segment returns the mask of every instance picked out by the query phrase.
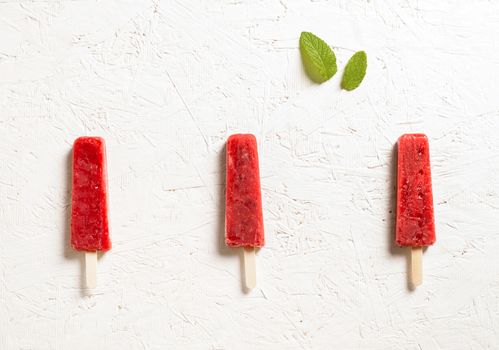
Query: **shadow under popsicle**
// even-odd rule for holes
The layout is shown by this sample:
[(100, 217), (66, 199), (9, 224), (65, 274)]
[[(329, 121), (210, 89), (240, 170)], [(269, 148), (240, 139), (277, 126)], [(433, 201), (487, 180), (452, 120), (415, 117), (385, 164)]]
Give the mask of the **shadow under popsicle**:
[(64, 206), (63, 217), (64, 221), (63, 240), (63, 254), (65, 258), (70, 259), (74, 259), (78, 257), (77, 253), (71, 248), (70, 241), (71, 214), (71, 202), (72, 180), (72, 150), (66, 153), (65, 162), (65, 172), (64, 176), (65, 180), (64, 195)]

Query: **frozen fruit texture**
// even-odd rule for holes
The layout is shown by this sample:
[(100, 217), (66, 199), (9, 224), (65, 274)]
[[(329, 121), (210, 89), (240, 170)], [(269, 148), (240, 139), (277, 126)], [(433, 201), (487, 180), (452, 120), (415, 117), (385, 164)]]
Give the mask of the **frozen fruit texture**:
[(434, 213), (432, 189), (428, 138), (423, 134), (405, 134), (400, 137), (398, 143), (398, 174), (397, 199), (396, 243), (401, 246), (408, 246), (415, 247), (432, 245), (435, 241), (435, 234)]
[(226, 245), (233, 247), (260, 247), (264, 245), (264, 230), (262, 208), (259, 168), (257, 144), (255, 136), (248, 134), (237, 134), (229, 137), (227, 144), (226, 175)]
[(72, 203), (71, 232), (71, 245), (75, 250), (86, 251), (106, 251), (111, 249), (111, 241), (109, 236), (106, 163), (105, 144), (104, 139), (97, 137), (80, 137), (74, 142), (73, 151)]

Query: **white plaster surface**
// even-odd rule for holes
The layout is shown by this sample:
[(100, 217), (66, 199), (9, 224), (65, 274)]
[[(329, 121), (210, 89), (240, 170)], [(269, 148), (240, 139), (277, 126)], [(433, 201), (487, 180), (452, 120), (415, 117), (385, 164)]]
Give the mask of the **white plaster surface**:
[[(499, 349), (499, 1), (250, 1), (54, 1), (0, 1), (0, 349), (407, 349)], [(98, 263), (98, 288), (90, 292), (81, 288), (81, 256), (68, 247), (69, 157), (73, 140), (80, 135), (100, 135), (107, 139), (113, 248)], [(407, 289), (405, 251), (393, 246), (393, 146), (402, 132), (426, 132), (430, 138), (438, 242), (424, 254), (424, 284), (414, 292)], [(257, 254), (258, 287), (247, 294), (241, 289), (240, 256), (223, 246), (224, 141), (234, 132), (253, 132), (259, 140), (267, 246)], [(324, 85), (315, 85), (303, 74), (297, 42), (302, 30), (315, 32), (335, 48), (340, 72)], [(348, 93), (338, 89), (342, 70), (352, 52), (365, 49), (370, 62), (366, 79), (358, 90)]]

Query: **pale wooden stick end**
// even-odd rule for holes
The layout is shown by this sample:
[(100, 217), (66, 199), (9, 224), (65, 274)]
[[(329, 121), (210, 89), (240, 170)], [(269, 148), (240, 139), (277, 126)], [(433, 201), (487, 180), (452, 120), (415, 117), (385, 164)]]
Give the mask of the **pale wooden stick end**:
[(89, 288), (95, 288), (97, 284), (96, 276), (97, 272), (97, 252), (85, 252), (85, 273), (86, 273), (85, 277), (86, 287)]
[(410, 279), (412, 284), (415, 286), (421, 285), (422, 283), (422, 259), (423, 247), (412, 247), (411, 250), (411, 270), (410, 268), (411, 274)]
[(244, 265), (244, 279), (246, 288), (249, 289), (256, 287), (256, 268), (255, 249), (251, 247), (243, 247)]

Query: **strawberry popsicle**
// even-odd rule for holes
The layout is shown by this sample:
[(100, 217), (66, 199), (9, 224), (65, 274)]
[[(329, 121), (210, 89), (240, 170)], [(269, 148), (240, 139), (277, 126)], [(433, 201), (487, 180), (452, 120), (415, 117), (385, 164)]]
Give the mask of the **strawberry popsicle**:
[(254, 268), (254, 248), (264, 246), (264, 231), (260, 183), (257, 143), (254, 135), (248, 134), (237, 134), (229, 137), (227, 144), (226, 175), (226, 232), (225, 241), (227, 246), (234, 247), (244, 247), (244, 253), (246, 272), (246, 286), (251, 289), (256, 283)]
[(435, 233), (434, 214), (428, 138), (423, 134), (405, 134), (398, 139), (398, 175), (397, 198), (396, 243), (400, 246), (412, 247), (412, 281), (414, 285), (421, 284), (421, 271), (422, 247), (432, 245), (435, 241)]
[(108, 251), (111, 247), (108, 225), (107, 183), (105, 145), (104, 139), (97, 137), (80, 137), (74, 142), (73, 151), (72, 209), (71, 226), (71, 244), (74, 250), (85, 252), (87, 267), (87, 287), (95, 287), (95, 272), (97, 257), (97, 251)]

